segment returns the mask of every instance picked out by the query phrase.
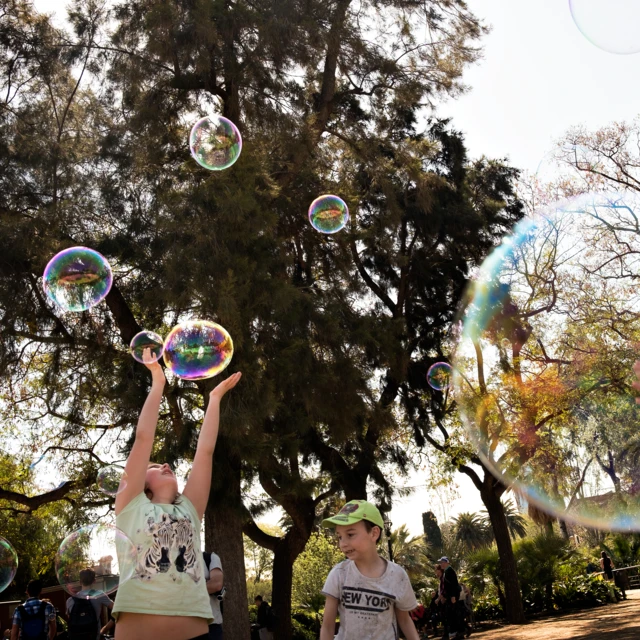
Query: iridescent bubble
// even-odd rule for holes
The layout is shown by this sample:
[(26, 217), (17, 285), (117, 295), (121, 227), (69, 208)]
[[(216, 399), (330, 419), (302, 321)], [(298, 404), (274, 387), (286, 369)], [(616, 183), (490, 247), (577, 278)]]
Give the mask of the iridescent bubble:
[(108, 261), (97, 251), (84, 247), (72, 247), (57, 254), (50, 260), (45, 269), (43, 276), (43, 283), (46, 294), (49, 298), (65, 311), (84, 311), (94, 306), (106, 297), (110, 290), (112, 283), (112, 272)]
[(332, 234), (338, 232), (344, 228), (349, 220), (349, 212), (346, 204), (340, 197), (333, 195), (322, 195), (317, 198), (311, 203), (308, 214), (310, 222), (314, 229), (325, 234)]
[(580, 32), (595, 46), (610, 53), (619, 54), (631, 54), (640, 52), (640, 35), (638, 27), (640, 23), (640, 3), (634, 0), (570, 0), (569, 5), (572, 17)]
[(447, 389), (450, 385), (452, 369), (448, 363), (443, 362), (439, 362), (430, 366), (427, 372), (427, 383), (435, 390), (442, 391)]
[(44, 453), (36, 459), (29, 465), (29, 469), (32, 470), (45, 458), (46, 454), (47, 453)]
[(144, 350), (149, 348), (150, 362), (156, 362), (162, 357), (164, 349), (164, 342), (161, 336), (154, 332), (144, 330), (135, 335), (130, 344), (130, 350), (134, 359), (140, 363), (144, 363)]
[(18, 566), (18, 557), (16, 552), (12, 545), (4, 538), (0, 536), (0, 592), (4, 591), (12, 582), (16, 574)]
[(462, 420), (481, 459), (499, 480), (513, 489), (521, 501), (556, 517), (599, 529), (640, 530), (640, 455), (636, 455), (640, 407), (635, 404), (632, 365), (640, 356), (635, 346), (640, 342), (640, 292), (635, 281), (640, 268), (639, 196), (634, 193), (597, 193), (559, 202), (521, 221), (510, 236), (488, 256), (468, 290), (459, 316), (458, 337), (453, 364), (453, 388)]
[(114, 592), (119, 585), (132, 577), (136, 566), (137, 554), (135, 546), (125, 533), (113, 525), (103, 524), (93, 524), (81, 528), (68, 535), (61, 544), (55, 559), (55, 569), (59, 583), (70, 595), (91, 599)]
[(164, 346), (164, 360), (167, 366), (175, 375), (188, 380), (198, 380), (212, 377), (222, 372), (229, 364), (233, 355), (233, 342), (227, 331), (221, 326), (213, 322), (200, 320), (183, 322), (174, 327), (166, 338)]
[(203, 167), (210, 170), (223, 170), (234, 164), (240, 155), (242, 148), (242, 139), (239, 131), (235, 124), (226, 118), (218, 115), (201, 118), (193, 127), (190, 134), (190, 147), (191, 153), (195, 160)]
[(118, 465), (110, 465), (100, 469), (97, 475), (96, 483), (101, 491), (109, 495), (114, 496), (126, 488), (127, 484), (126, 474), (124, 468)]

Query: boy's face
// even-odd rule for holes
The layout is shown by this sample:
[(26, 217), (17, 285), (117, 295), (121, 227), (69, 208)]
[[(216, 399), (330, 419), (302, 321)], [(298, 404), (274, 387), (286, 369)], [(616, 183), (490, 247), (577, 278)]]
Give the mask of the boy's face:
[(371, 531), (368, 531), (363, 521), (358, 522), (350, 525), (336, 525), (336, 534), (341, 552), (350, 560), (356, 560), (364, 555), (369, 555), (371, 551), (376, 549), (376, 540), (380, 534), (377, 527), (373, 527)]

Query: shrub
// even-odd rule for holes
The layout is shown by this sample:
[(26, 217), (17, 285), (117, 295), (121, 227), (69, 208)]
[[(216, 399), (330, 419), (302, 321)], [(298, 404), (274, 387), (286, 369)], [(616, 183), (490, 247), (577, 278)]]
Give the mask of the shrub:
[(556, 582), (553, 589), (553, 595), (554, 605), (558, 608), (566, 609), (583, 608), (603, 605), (608, 602), (613, 602), (621, 598), (621, 594), (612, 584), (594, 577), (582, 575)]
[(476, 598), (474, 602), (474, 612), (476, 621), (479, 622), (489, 620), (499, 620), (504, 618), (504, 612), (496, 595), (488, 594), (483, 594)]
[(294, 618), (292, 620), (293, 631), (292, 640), (316, 640), (318, 634), (313, 630), (306, 628), (303, 624), (299, 622)]

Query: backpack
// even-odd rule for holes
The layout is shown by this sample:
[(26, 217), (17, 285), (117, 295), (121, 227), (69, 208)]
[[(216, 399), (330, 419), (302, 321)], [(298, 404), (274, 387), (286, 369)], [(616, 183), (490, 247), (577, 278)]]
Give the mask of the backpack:
[(99, 622), (95, 610), (91, 601), (85, 598), (79, 598), (73, 597), (74, 604), (69, 615), (68, 632), (68, 636), (69, 640), (96, 640), (99, 629)]
[(271, 632), (275, 630), (277, 623), (278, 619), (273, 609), (270, 605), (267, 605), (267, 630)]
[(48, 623), (46, 615), (47, 602), (41, 602), (38, 610), (33, 613), (28, 613), (24, 605), (19, 605), (21, 628), (21, 633), (20, 638), (23, 640), (46, 640), (48, 635)]

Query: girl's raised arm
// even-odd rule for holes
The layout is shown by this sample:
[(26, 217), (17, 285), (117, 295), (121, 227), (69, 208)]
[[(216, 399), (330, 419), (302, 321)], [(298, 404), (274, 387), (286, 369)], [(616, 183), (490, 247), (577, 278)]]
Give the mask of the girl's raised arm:
[(142, 410), (137, 424), (134, 443), (125, 467), (126, 485), (117, 494), (115, 504), (115, 512), (117, 516), (127, 505), (131, 500), (144, 491), (147, 469), (151, 454), (157, 425), (160, 405), (166, 380), (162, 368), (158, 362), (152, 362), (149, 348), (144, 350), (143, 357), (146, 367), (152, 372), (152, 386)]
[(206, 508), (209, 497), (212, 471), (212, 459), (217, 439), (219, 427), (220, 403), (222, 397), (238, 383), (242, 374), (238, 372), (221, 382), (210, 394), (209, 402), (199, 437), (195, 457), (183, 494), (192, 502), (201, 520)]

